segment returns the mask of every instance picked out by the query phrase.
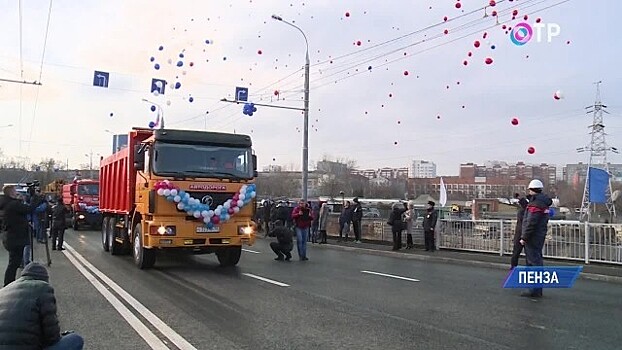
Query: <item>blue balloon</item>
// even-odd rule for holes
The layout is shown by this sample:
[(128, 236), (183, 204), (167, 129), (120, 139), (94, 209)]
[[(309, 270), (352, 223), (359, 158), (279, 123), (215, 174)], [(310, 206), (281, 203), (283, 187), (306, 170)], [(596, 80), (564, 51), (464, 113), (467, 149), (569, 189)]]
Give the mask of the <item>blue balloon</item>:
[(368, 70), (372, 70), (372, 66), (368, 66)]
[(491, 48), (492, 49), (494, 50), (496, 47), (495, 45), (492, 45)]
[(194, 98), (193, 97), (189, 97), (189, 102), (191, 102), (191, 104), (194, 100)]
[(160, 65), (156, 63), (154, 66), (155, 69), (158, 70), (160, 69)]
[(184, 54), (182, 53), (180, 53), (179, 56), (180, 58), (184, 58)]
[(154, 105), (152, 105), (150, 109), (151, 109), (152, 112), (155, 112), (156, 110), (156, 106)]
[(154, 57), (150, 57), (150, 61), (153, 62), (155, 61), (155, 58)]
[(159, 51), (162, 51), (164, 49), (163, 46), (159, 46)]
[(175, 89), (179, 89), (181, 87), (181, 83), (180, 82), (176, 82), (175, 85)]
[(174, 197), (172, 196), (170, 196), (166, 198), (168, 200), (166, 201), (173, 202), (174, 201)]
[(155, 122), (151, 121), (148, 126), (149, 126), (149, 128), (153, 129), (155, 126), (156, 125)]
[(215, 226), (214, 225), (211, 221), (207, 223), (206, 226), (210, 229), (211, 229)]
[(186, 192), (182, 190), (178, 192), (178, 195), (182, 198), (184, 198), (186, 194)]
[(178, 61), (177, 63), (177, 67), (182, 67), (183, 66), (183, 62), (182, 61)]

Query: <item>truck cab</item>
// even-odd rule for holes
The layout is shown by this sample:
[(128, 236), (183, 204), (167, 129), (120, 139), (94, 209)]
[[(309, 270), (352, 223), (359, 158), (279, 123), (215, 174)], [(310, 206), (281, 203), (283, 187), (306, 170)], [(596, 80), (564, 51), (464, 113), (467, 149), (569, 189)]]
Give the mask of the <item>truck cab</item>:
[(98, 210), (99, 206), (99, 181), (90, 179), (80, 180), (76, 179), (72, 183), (64, 185), (62, 191), (63, 203), (70, 208), (71, 225), (74, 230), (78, 230), (83, 225), (88, 225), (92, 227), (97, 227), (101, 225), (101, 215)]

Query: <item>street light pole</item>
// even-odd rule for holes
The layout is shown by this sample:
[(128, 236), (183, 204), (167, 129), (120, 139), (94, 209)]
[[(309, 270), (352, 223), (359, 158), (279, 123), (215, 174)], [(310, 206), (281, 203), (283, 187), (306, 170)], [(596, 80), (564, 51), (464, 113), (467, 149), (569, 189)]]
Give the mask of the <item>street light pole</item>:
[(150, 103), (158, 107), (158, 113), (161, 119), (160, 129), (164, 129), (164, 112), (160, 104), (158, 104), (149, 100), (143, 98), (142, 101)]
[(305, 67), (304, 96), (304, 116), (303, 139), (302, 162), (302, 198), (306, 203), (308, 196), (308, 140), (309, 110), (310, 80), (310, 70), (309, 47), (307, 38), (303, 30), (295, 25), (285, 20), (281, 17), (276, 15), (272, 15), (273, 19), (277, 20), (297, 29), (303, 36), (306, 44)]

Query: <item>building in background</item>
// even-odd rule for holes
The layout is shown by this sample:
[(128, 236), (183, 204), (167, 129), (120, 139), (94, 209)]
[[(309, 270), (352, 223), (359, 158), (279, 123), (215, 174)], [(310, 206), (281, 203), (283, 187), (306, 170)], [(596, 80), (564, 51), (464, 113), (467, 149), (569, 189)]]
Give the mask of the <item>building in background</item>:
[[(566, 164), (563, 168), (563, 180), (567, 183), (577, 185), (584, 182), (586, 178), (588, 164), (580, 162), (576, 164)], [(612, 176), (611, 180), (615, 182), (622, 182), (622, 164), (618, 164), (608, 163), (609, 170)]]
[(409, 170), (408, 177), (411, 178), (434, 178), (437, 176), (436, 171), (436, 164), (430, 161), (424, 160), (414, 160)]
[(533, 165), (520, 162), (511, 165), (506, 162), (498, 161), (490, 161), (482, 165), (471, 163), (460, 164), (460, 178), (483, 177), (490, 179), (509, 180), (525, 180), (538, 179), (542, 181), (545, 186), (554, 186), (557, 182), (557, 166), (544, 163), (537, 165)]
[(355, 169), (351, 171), (351, 175), (358, 175), (363, 176), (370, 180), (378, 178), (382, 178), (390, 180), (393, 179), (407, 179), (409, 176), (409, 168), (405, 167), (401, 168), (395, 168), (385, 167), (378, 169), (371, 169), (359, 170)]

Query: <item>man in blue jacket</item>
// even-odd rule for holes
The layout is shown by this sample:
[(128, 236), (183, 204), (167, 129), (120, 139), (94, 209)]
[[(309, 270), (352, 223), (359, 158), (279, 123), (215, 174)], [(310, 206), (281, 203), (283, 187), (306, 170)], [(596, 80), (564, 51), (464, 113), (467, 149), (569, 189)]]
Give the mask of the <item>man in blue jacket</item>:
[[(543, 193), (543, 183), (539, 180), (532, 180), (529, 184), (528, 189), (530, 197), (528, 206), (527, 205), (523, 222), (520, 244), (524, 246), (527, 264), (527, 266), (543, 266), (543, 259), (542, 252), (545, 241), (548, 226), (549, 214), (549, 208), (552, 204), (551, 198)], [(522, 294), (521, 296), (537, 298), (542, 297), (542, 288), (534, 288)]]

